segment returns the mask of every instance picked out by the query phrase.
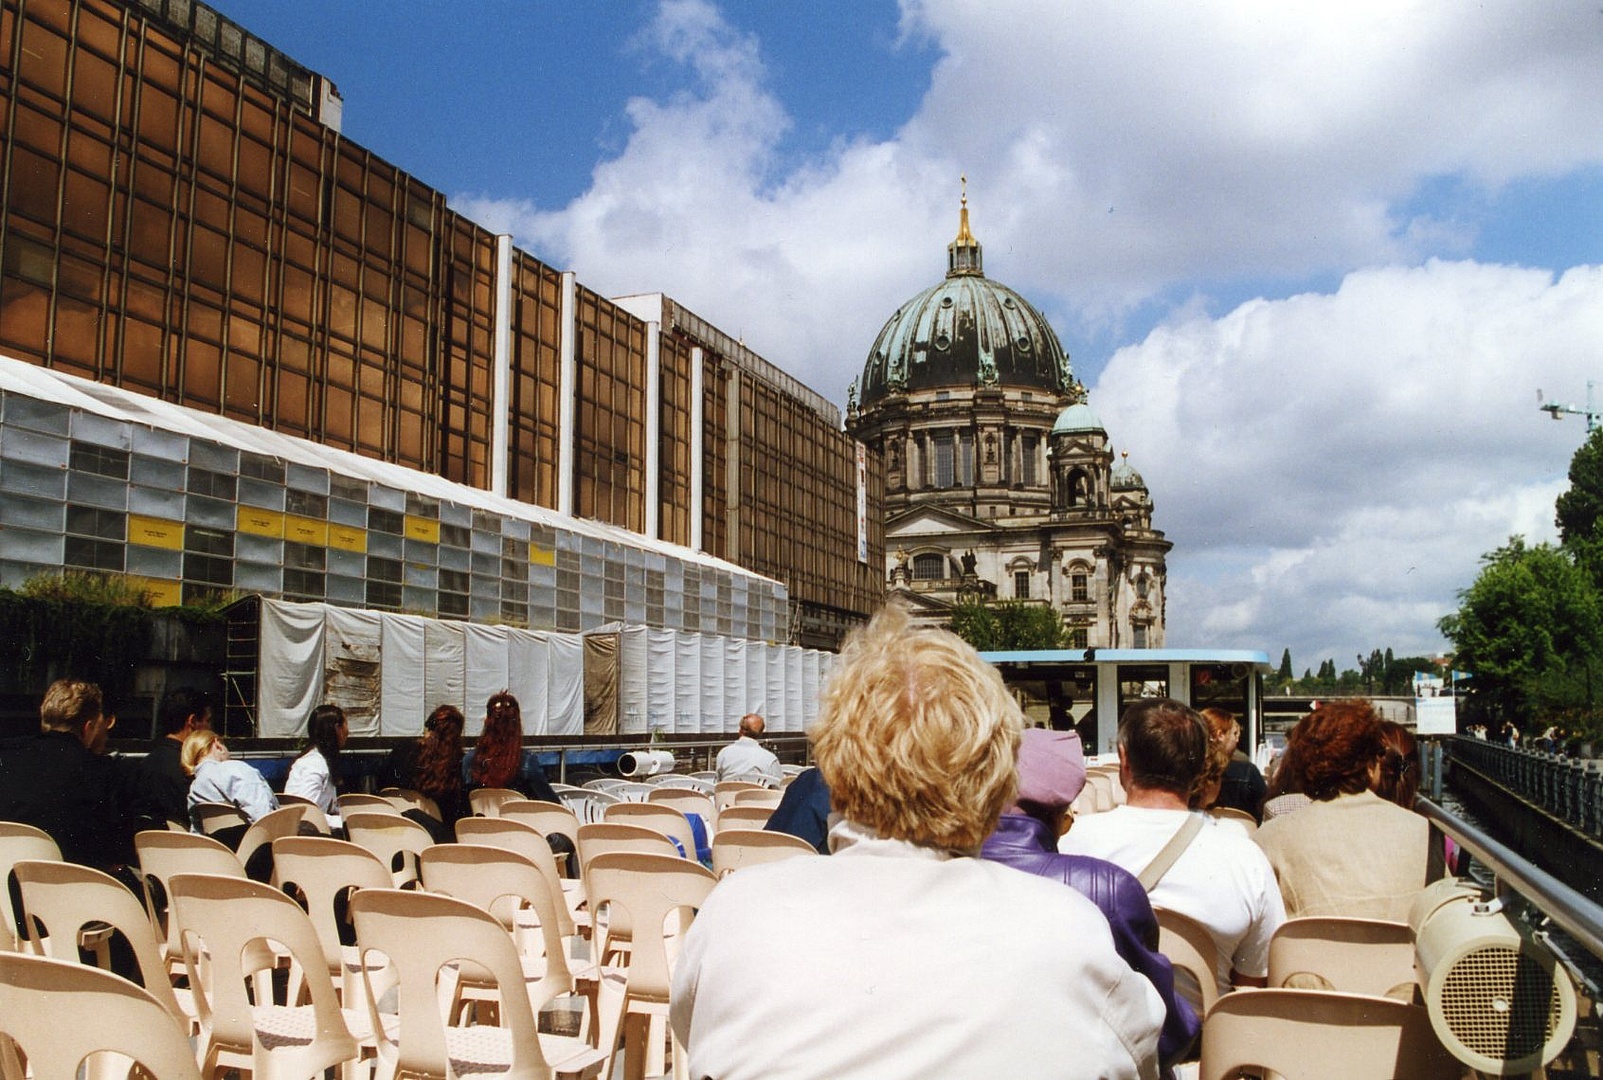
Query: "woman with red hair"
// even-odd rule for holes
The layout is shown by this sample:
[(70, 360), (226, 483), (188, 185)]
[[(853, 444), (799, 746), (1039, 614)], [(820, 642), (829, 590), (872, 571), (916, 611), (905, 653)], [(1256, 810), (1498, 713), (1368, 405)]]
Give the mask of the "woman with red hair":
[(524, 750), (520, 707), (516, 697), (505, 690), (488, 698), (482, 732), (464, 764), (467, 791), (479, 788), (510, 788), (518, 791), (528, 798), (553, 802), (560, 801), (549, 784), (533, 752)]
[(455, 821), (470, 813), (464, 788), (462, 734), (465, 721), (461, 711), (451, 704), (440, 704), (426, 719), (422, 738), (396, 747), (387, 758), (382, 777), (385, 784), (414, 790), (432, 799), (441, 811), (441, 821), (420, 810), (407, 810), (405, 815), (425, 826), (439, 843), (453, 838)]
[(1380, 721), (1368, 701), (1354, 700), (1329, 703), (1300, 720), (1291, 741), (1298, 752), (1287, 756), (1281, 767), (1297, 770), (1288, 780), (1312, 801), (1300, 810), (1265, 821), (1255, 836), (1277, 874), (1288, 916), (1329, 915), (1406, 921), (1414, 895), (1429, 881), (1429, 826), (1425, 818), (1377, 795), (1371, 788), (1380, 780), (1387, 752)]

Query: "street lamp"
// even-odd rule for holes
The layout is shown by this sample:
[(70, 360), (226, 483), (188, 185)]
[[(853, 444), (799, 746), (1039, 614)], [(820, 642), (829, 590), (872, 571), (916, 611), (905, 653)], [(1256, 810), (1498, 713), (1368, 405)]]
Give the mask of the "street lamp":
[(1572, 404), (1563, 404), (1556, 401), (1543, 401), (1544, 393), (1538, 388), (1537, 393), (1539, 410), (1547, 412), (1555, 420), (1561, 420), (1565, 414), (1584, 416), (1586, 420), (1588, 433), (1595, 431), (1603, 420), (1603, 415), (1594, 406), (1594, 381), (1589, 379), (1587, 383), (1586, 407), (1582, 409)]

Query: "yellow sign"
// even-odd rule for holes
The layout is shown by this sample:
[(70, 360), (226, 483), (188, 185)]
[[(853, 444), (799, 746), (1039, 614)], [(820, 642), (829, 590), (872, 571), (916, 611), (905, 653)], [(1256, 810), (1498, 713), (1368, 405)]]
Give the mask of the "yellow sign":
[(366, 531), (359, 527), (331, 523), (328, 527), (328, 547), (351, 552), (366, 553)]
[(172, 550), (183, 550), (184, 525), (179, 522), (133, 514), (129, 514), (127, 521), (127, 539), (129, 543)]
[(282, 538), (284, 534), (284, 516), (281, 512), (242, 505), (237, 507), (236, 518), (236, 531), (244, 533), (273, 538)]
[(182, 602), (182, 587), (179, 581), (152, 578), (135, 575), (126, 575), (128, 582), (144, 591), (153, 607), (179, 606)]
[(529, 550), (529, 563), (547, 566), (555, 566), (555, 549), (545, 549), (531, 544)]
[(328, 523), (324, 521), (293, 515), (284, 515), (284, 538), (289, 541), (316, 546), (328, 546)]
[(409, 539), (438, 544), (440, 535), (440, 526), (437, 520), (422, 518), (411, 515), (407, 515), (405, 519), (405, 536)]

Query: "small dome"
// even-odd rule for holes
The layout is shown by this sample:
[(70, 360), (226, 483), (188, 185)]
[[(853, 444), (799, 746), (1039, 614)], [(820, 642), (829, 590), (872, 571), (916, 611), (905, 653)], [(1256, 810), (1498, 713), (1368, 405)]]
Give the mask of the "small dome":
[(1081, 402), (1069, 406), (1062, 410), (1057, 418), (1051, 434), (1090, 432), (1106, 433), (1102, 423), (1088, 404)]
[(1144, 480), (1138, 472), (1128, 464), (1128, 455), (1126, 451), (1121, 457), (1121, 461), (1110, 472), (1110, 486), (1113, 491), (1128, 490), (1145, 490)]

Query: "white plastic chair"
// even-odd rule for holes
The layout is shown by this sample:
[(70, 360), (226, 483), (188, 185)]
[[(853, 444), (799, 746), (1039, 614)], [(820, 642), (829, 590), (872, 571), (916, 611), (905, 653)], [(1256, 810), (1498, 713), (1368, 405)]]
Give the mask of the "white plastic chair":
[(719, 832), (712, 842), (712, 869), (719, 879), (739, 868), (801, 856), (817, 856), (818, 852), (809, 842), (788, 834), (757, 829), (743, 829), (732, 828)]
[(19, 951), (28, 939), (28, 930), (20, 924), (19, 912), (14, 909), (10, 885), (13, 867), (18, 861), (29, 860), (62, 861), (58, 845), (46, 832), (34, 826), (18, 822), (0, 821), (0, 951)]

